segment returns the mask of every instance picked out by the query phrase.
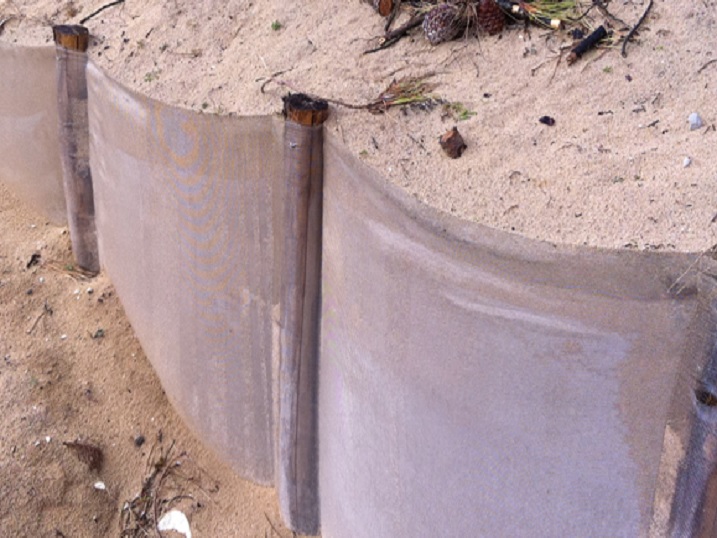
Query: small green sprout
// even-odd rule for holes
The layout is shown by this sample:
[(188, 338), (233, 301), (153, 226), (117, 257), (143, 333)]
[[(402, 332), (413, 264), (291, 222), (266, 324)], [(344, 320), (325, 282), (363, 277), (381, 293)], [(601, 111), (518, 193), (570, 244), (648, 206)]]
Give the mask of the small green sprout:
[(454, 120), (459, 121), (464, 121), (469, 119), (477, 114), (476, 112), (468, 109), (463, 103), (459, 102), (451, 102), (446, 105), (447, 111)]

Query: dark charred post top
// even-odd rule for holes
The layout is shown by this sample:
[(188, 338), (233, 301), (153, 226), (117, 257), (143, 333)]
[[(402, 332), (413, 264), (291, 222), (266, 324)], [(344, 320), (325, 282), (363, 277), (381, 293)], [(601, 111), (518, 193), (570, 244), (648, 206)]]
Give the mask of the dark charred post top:
[(323, 100), (313, 98), (304, 94), (299, 93), (297, 94), (289, 94), (283, 98), (284, 106), (284, 115), (286, 119), (304, 126), (314, 126), (323, 124), (327, 119), (329, 114), (328, 103)]
[(74, 51), (83, 52), (87, 50), (89, 43), (89, 32), (86, 27), (78, 25), (57, 25), (53, 27), (53, 35), (55, 44)]

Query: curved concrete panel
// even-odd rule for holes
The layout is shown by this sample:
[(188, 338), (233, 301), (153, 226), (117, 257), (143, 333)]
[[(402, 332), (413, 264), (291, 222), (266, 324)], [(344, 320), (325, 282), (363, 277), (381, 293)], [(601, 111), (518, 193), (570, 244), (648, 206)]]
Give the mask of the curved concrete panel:
[(273, 317), (277, 302), (274, 270), (275, 228), (273, 205), (282, 168), (281, 123), (271, 118), (229, 118), (211, 117), (161, 104), (123, 88), (90, 64), (87, 69), (91, 142), (91, 159), (101, 262), (114, 283), (129, 318), (171, 401), (200, 436), (244, 476), (266, 485), (274, 482), (274, 370), (272, 363), (276, 351)]
[(687, 267), (689, 256), (560, 248), (461, 222), (421, 206), (392, 187), (333, 142), (326, 149), (322, 326), (319, 412), (321, 523), (326, 536), (526, 536), (645, 536), (649, 531), (666, 424), (676, 383), (691, 389), (682, 376), (690, 335), (687, 329), (700, 314), (696, 295), (668, 289)]
[(17, 47), (0, 44), (0, 180), (10, 186), (17, 195), (57, 224), (64, 225), (67, 218), (60, 160), (55, 53), (55, 47)]

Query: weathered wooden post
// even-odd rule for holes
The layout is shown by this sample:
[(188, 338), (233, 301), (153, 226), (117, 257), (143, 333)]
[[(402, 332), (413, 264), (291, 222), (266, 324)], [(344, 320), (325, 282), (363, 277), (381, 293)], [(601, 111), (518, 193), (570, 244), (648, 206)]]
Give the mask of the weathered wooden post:
[(59, 119), (60, 123), (60, 146), (63, 174), (63, 183), (67, 207), (69, 228), (74, 255), (79, 267), (90, 272), (99, 272), (99, 261), (94, 206), (92, 181), (89, 163), (89, 138), (87, 98), (87, 86), (85, 70), (87, 61), (86, 51), (89, 43), (89, 32), (84, 26), (53, 26), (53, 34), (56, 45)]
[[(689, 439), (685, 449), (685, 454), (676, 471), (675, 487), (670, 516), (669, 532), (671, 537), (710, 538), (717, 535), (717, 340), (713, 334), (713, 342), (704, 360), (699, 361), (700, 379), (696, 380), (691, 401), (691, 411), (688, 421), (690, 425)], [(708, 308), (711, 314), (710, 325), (714, 326), (717, 316), (717, 304), (713, 304)], [(684, 388), (691, 388), (692, 383)]]
[(284, 244), (282, 262), (281, 362), (279, 376), (279, 419), (277, 487), (282, 515), (289, 528), (304, 533), (317, 533), (319, 528), (317, 410), (319, 323), (320, 301), (323, 158), (322, 124), (328, 118), (328, 103), (295, 93), (284, 98), (285, 131), (284, 140), (286, 191), (284, 205)]

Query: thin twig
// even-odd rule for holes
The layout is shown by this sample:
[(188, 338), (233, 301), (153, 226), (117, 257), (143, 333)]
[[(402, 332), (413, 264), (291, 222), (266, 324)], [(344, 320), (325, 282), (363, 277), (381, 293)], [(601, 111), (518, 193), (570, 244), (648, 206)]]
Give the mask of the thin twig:
[(260, 88), (260, 91), (263, 95), (265, 92), (265, 88), (269, 83), (273, 82), (276, 77), (287, 72), (291, 70), (292, 69), (284, 69), (286, 70), (281, 70), (274, 73), (267, 78), (262, 84)]
[[(323, 97), (313, 94), (305, 92), (299, 92), (303, 93), (313, 100), (322, 100), (335, 105), (342, 106), (346, 108), (359, 110), (362, 109), (367, 109), (374, 103), (358, 104), (350, 103), (336, 99), (327, 98)], [(288, 83), (284, 81), (276, 81), (279, 85), (287, 87), (295, 91), (299, 91), (293, 87)]]
[[(690, 265), (686, 268), (684, 272), (679, 275), (668, 289), (668, 293), (671, 293), (676, 286), (686, 277), (705, 256), (709, 256), (712, 257), (717, 251), (717, 244), (709, 248), (702, 251)], [(678, 294), (684, 289), (684, 285), (677, 293)]]
[(43, 310), (35, 320), (31, 328), (26, 331), (27, 334), (31, 334), (34, 330), (41, 319), (46, 315), (51, 315), (53, 312), (52, 308), (48, 304), (46, 300), (44, 304)]
[(372, 49), (367, 50), (362, 54), (370, 54), (387, 48), (398, 42), (401, 38), (408, 34), (409, 31), (422, 24), (425, 17), (425, 13), (420, 13), (415, 15), (407, 22), (401, 26), (385, 34), (383, 40), (379, 46)]
[(87, 21), (100, 13), (105, 10), (109, 8), (119, 4), (124, 3), (125, 0), (115, 0), (99, 8), (87, 16), (80, 20), (79, 24), (84, 25)]
[(548, 63), (556, 59), (560, 56), (558, 55), (550, 57), (549, 57), (543, 60), (539, 63), (531, 68), (530, 70), (531, 76), (535, 76), (535, 73), (541, 68)]
[(84, 281), (96, 276), (96, 273), (86, 271), (79, 267), (75, 267), (70, 265), (64, 265), (58, 261), (52, 260), (47, 263), (47, 267), (52, 270), (59, 272), (77, 282), (80, 281)]
[(283, 538), (281, 534), (276, 528), (273, 523), (270, 519), (267, 513), (265, 512), (264, 514), (266, 519), (270, 526), (272, 530), (275, 534), (281, 538)]
[(700, 74), (705, 68), (714, 63), (717, 63), (717, 59), (713, 59), (711, 60), (710, 60), (700, 67), (701, 68), (697, 70), (697, 74)]
[(557, 73), (558, 68), (560, 64), (562, 61), (563, 55), (563, 51), (561, 50), (557, 60), (554, 67), (553, 71), (548, 81), (548, 85), (550, 85), (554, 79)]
[(401, 0), (395, 0), (391, 12), (388, 16), (384, 29), (385, 33), (389, 31), (391, 26), (400, 10), (401, 6)]
[(171, 466), (171, 463), (169, 459), (170, 454), (173, 449), (175, 442), (173, 441), (163, 457), (163, 461), (160, 461), (163, 465), (157, 481), (153, 489), (152, 504), (154, 519), (154, 527), (160, 537), (161, 538), (162, 535), (157, 526), (159, 522), (157, 512), (157, 498), (160, 493), (162, 483), (168, 472)]
[(317, 95), (305, 92), (298, 89), (288, 82), (281, 80), (270, 79), (266, 81), (265, 85), (271, 82), (275, 82), (277, 85), (288, 88), (293, 91), (298, 93), (302, 93), (310, 98), (314, 100), (322, 100), (335, 105), (342, 106), (346, 108), (359, 110), (363, 109), (367, 109), (375, 104), (375, 102), (360, 104), (349, 103), (341, 100), (322, 97)]
[(623, 57), (627, 57), (626, 50), (627, 44), (636, 32), (646, 18), (653, 5), (653, 0), (649, 0), (649, 2), (643, 14), (637, 22), (628, 33), (623, 42), (621, 53)]
[(606, 4), (601, 0), (593, 0), (593, 5), (590, 9), (593, 7), (597, 7), (600, 12), (606, 17), (611, 19), (616, 22), (620, 23), (624, 28), (628, 28), (631, 26), (621, 19), (612, 14), (607, 8)]
[[(214, 487), (218, 487), (218, 485), (213, 477), (204, 469), (188, 454), (184, 454), (184, 458), (189, 461), (199, 470), (200, 474), (203, 474), (205, 478), (214, 483)], [(206, 490), (204, 488), (199, 481), (193, 481), (195, 487), (206, 496), (207, 500), (211, 502), (216, 504), (216, 501), (211, 497), (210, 493)], [(191, 477), (188, 476), (183, 478), (188, 482), (193, 480)], [(178, 476), (183, 477), (182, 473), (175, 472)]]

